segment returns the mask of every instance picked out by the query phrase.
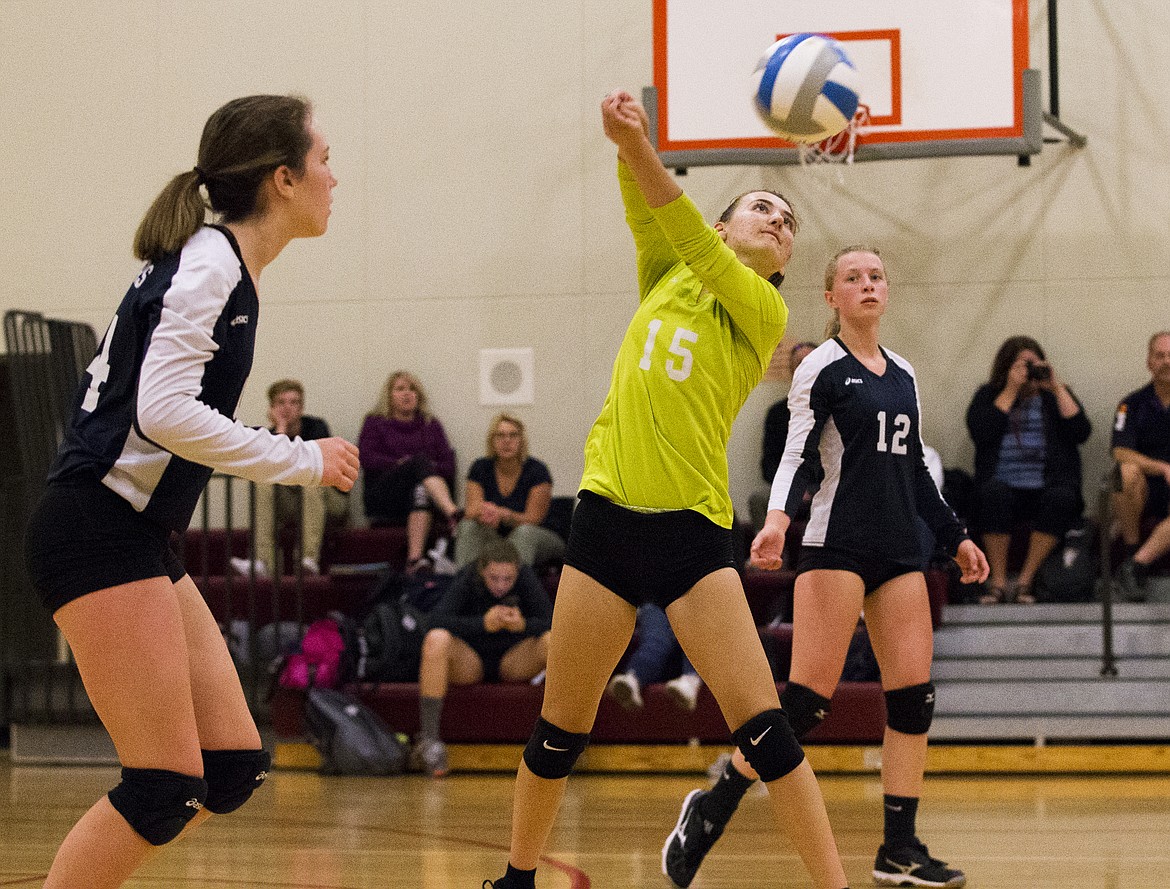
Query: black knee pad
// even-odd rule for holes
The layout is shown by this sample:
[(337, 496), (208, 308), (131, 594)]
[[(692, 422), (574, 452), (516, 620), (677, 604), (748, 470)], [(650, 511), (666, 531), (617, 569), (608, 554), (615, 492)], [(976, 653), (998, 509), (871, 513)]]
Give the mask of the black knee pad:
[(265, 779), (271, 766), (271, 756), (266, 750), (202, 750), (205, 778), (208, 788), (205, 807), (214, 814), (226, 814), (234, 811), (244, 804)]
[(530, 771), (539, 777), (547, 779), (558, 779), (566, 777), (571, 771), (575, 763), (588, 744), (589, 733), (571, 733), (560, 729), (540, 716), (526, 746), (523, 758)]
[(203, 806), (208, 792), (208, 785), (204, 779), (166, 770), (152, 769), (122, 768), (122, 782), (108, 793), (108, 800), (137, 833), (153, 845), (161, 846), (174, 839)]
[(796, 738), (801, 739), (824, 720), (831, 710), (830, 700), (809, 688), (798, 683), (788, 682), (779, 699)]
[(917, 685), (884, 692), (887, 714), (887, 725), (894, 730), (907, 734), (921, 735), (927, 733), (932, 721), (935, 702), (935, 688), (931, 681)]
[(766, 783), (789, 774), (805, 760), (804, 752), (796, 738), (783, 710), (777, 708), (765, 711), (752, 718), (733, 733), (733, 739), (747, 761), (757, 773), (762, 781)]

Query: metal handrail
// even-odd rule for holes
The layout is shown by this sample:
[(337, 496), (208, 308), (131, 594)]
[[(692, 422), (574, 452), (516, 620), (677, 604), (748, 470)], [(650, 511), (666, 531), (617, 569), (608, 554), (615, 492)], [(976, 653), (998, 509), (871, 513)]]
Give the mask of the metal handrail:
[(1118, 670), (1114, 647), (1114, 614), (1113, 610), (1115, 586), (1110, 555), (1112, 546), (1111, 529), (1113, 514), (1113, 497), (1121, 488), (1120, 466), (1115, 461), (1109, 470), (1104, 473), (1098, 487), (1099, 507), (1098, 511), (1099, 525), (1099, 573), (1098, 586), (1102, 609), (1102, 663), (1100, 674), (1105, 677), (1117, 677)]

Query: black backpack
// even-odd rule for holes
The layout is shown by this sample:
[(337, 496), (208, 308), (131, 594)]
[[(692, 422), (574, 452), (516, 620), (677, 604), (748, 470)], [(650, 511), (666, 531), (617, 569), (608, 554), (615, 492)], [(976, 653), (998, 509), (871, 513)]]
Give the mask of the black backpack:
[(378, 600), (362, 623), (358, 642), (359, 654), (356, 663), (356, 677), (359, 681), (386, 682), (417, 681), (423, 641), (429, 626), (427, 614), (412, 603), (406, 595), (395, 598)]
[(321, 773), (335, 775), (389, 775), (402, 773), (407, 757), (406, 742), (390, 730), (376, 714), (352, 695), (335, 689), (310, 687), (307, 692), (304, 716), (310, 740), (322, 756)]
[(1096, 536), (1091, 525), (1070, 529), (1041, 565), (1035, 579), (1035, 593), (1039, 602), (1089, 602), (1094, 600), (1099, 569), (1098, 556), (1096, 550)]

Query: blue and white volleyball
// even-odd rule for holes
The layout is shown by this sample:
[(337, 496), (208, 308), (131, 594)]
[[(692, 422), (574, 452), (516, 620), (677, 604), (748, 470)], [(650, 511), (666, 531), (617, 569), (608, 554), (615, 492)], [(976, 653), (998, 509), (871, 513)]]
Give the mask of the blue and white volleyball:
[(780, 137), (795, 143), (815, 143), (835, 135), (847, 127), (858, 106), (862, 78), (837, 40), (821, 34), (799, 33), (780, 39), (766, 51), (753, 72), (753, 105), (764, 123)]

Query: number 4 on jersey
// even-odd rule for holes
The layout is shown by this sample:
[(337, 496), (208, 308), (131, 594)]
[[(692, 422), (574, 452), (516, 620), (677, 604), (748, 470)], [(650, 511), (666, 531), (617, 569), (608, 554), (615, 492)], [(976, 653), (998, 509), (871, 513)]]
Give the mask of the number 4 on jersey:
[(81, 409), (87, 412), (92, 412), (97, 406), (101, 386), (107, 381), (110, 371), (109, 354), (118, 318), (115, 314), (103, 339), (102, 347), (86, 370), (90, 377), (89, 387), (82, 402)]

